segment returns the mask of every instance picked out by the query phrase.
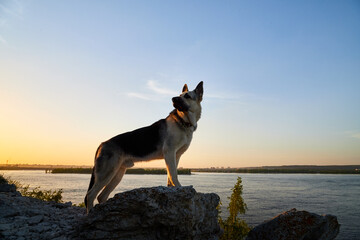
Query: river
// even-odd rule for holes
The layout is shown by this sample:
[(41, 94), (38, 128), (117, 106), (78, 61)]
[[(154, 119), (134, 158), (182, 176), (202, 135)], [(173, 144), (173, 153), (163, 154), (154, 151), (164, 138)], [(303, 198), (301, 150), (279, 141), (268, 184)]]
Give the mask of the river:
[[(180, 175), (179, 180), (183, 186), (191, 185), (199, 192), (213, 192), (219, 195), (223, 204), (222, 214), (226, 217), (227, 213), (226, 208), (229, 202), (228, 198), (231, 194), (231, 189), (234, 185), (238, 176), (242, 177), (243, 187), (243, 197), (248, 209), (245, 215), (240, 216), (252, 227), (283, 212), (294, 208), (320, 214), (331, 214), (337, 216), (338, 220), (341, 225), (340, 232), (337, 239), (360, 239), (360, 175), (306, 174), (250, 174), (216, 173), (194, 173), (190, 175)], [(83, 201), (90, 179), (90, 174), (45, 174), (45, 171), (0, 171), (6, 177), (34, 187), (39, 186), (43, 189), (63, 189), (63, 200), (72, 202), (77, 204)], [(111, 195), (136, 188), (166, 185), (166, 175), (136, 175), (130, 174), (124, 176), (122, 181)]]

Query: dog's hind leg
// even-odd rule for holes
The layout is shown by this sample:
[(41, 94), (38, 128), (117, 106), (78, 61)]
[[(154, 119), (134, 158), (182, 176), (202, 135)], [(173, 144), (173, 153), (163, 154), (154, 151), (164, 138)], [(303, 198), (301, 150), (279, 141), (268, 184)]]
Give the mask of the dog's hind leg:
[(97, 200), (101, 203), (105, 202), (108, 198), (110, 194), (116, 187), (120, 182), (122, 179), (122, 178), (126, 171), (126, 167), (122, 166), (121, 166), (116, 174), (111, 180), (105, 187), (98, 197)]
[(117, 171), (119, 164), (119, 158), (112, 154), (108, 154), (110, 155), (103, 155), (96, 159), (94, 173), (94, 183), (90, 190), (87, 193), (87, 212), (89, 212), (92, 207), (93, 207), (94, 201), (99, 192), (110, 182), (117, 172)]
[(105, 186), (107, 182), (111, 180), (110, 177), (106, 177), (105, 179), (99, 179), (95, 178), (95, 182), (92, 188), (88, 191), (87, 196), (87, 212), (89, 212), (91, 208), (93, 208), (94, 201), (97, 195), (100, 191)]

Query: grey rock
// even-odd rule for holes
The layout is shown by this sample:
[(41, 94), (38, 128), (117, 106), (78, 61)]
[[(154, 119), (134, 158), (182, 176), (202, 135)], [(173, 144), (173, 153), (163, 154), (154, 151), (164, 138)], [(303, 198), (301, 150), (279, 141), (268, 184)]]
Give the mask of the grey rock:
[(217, 219), (217, 212), (216, 207), (220, 200), (218, 195), (197, 193), (193, 187), (180, 187), (176, 188), (160, 187), (154, 187), (152, 188), (141, 188), (118, 194), (104, 203), (96, 205), (90, 212), (88, 216), (83, 222), (74, 236), (75, 238), (94, 239), (108, 239), (112, 238), (121, 239), (218, 239), (220, 232), (220, 228)]
[(304, 240), (308, 239), (327, 240), (335, 239), (339, 232), (340, 226), (335, 216), (331, 215), (325, 215), (321, 216), (316, 214), (305, 211), (297, 211), (296, 209), (292, 209), (279, 215), (273, 219), (257, 226), (251, 230), (246, 239), (249, 240), (281, 240), (285, 239)]
[(13, 184), (0, 184), (0, 192), (16, 192), (16, 186)]
[[(9, 231), (1, 231), (0, 233), (0, 237), (4, 237), (6, 239), (8, 239), (14, 236), (15, 235), (13, 231), (11, 230), (7, 230)], [(0, 238), (1, 239), (3, 238)]]
[[(19, 209), (18, 209), (11, 204), (11, 202), (5, 201), (7, 202), (2, 201), (2, 203), (0, 205), (0, 218), (5, 218), (17, 216), (20, 214)], [(1, 201), (1, 197), (0, 199)]]
[(52, 239), (53, 240), (65, 240), (69, 239), (65, 236), (61, 236), (57, 237)]
[(43, 232), (52, 229), (49, 227), (50, 228), (46, 228), (44, 225), (40, 224), (38, 225), (37, 225), (31, 228), (30, 231), (32, 232), (41, 233)]
[(45, 222), (41, 223), (37, 225), (32, 228), (33, 230), (40, 233), (45, 232), (53, 230), (52, 229), (51, 225), (48, 223), (43, 223)]
[(28, 219), (28, 223), (31, 225), (37, 224), (41, 222), (44, 218), (42, 215), (38, 215), (36, 216), (31, 217)]
[(21, 228), (17, 229), (16, 234), (18, 236), (25, 236), (29, 234), (29, 229), (27, 225), (23, 226)]
[(4, 224), (0, 224), (0, 231), (8, 231), (14, 228), (14, 224), (12, 223), (2, 223)]
[(40, 200), (26, 197), (8, 192), (0, 192), (0, 239), (62, 239), (66, 240), (71, 239), (197, 239), (219, 239), (220, 230), (217, 220), (217, 212), (216, 208), (220, 198), (215, 194), (206, 194), (198, 193), (191, 187), (170, 188), (164, 187), (156, 187), (154, 188), (141, 188), (115, 195), (115, 197), (102, 204), (96, 205), (87, 217), (84, 208), (75, 207), (68, 203), (45, 202)]
[(25, 222), (27, 222), (29, 218), (30, 217), (24, 216), (18, 215), (20, 216), (15, 216), (14, 219), (14, 221), (19, 222), (23, 222), (25, 225)]

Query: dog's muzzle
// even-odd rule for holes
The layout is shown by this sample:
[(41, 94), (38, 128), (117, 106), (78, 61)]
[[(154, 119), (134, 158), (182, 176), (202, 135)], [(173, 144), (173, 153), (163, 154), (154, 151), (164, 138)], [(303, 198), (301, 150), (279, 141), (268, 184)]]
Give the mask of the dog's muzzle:
[(185, 112), (189, 110), (189, 107), (184, 101), (181, 97), (174, 97), (172, 98), (173, 104), (173, 106), (180, 111), (181, 111)]

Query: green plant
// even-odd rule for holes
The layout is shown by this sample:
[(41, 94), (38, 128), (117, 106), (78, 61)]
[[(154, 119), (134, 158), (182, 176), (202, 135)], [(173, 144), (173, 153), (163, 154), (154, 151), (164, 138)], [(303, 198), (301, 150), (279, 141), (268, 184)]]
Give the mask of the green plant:
[(72, 205), (75, 206), (85, 208), (86, 207), (84, 202), (79, 203), (78, 205), (74, 204)]
[(24, 185), (22, 184), (18, 181), (8, 178), (6, 179), (9, 184), (13, 184), (15, 185), (17, 190), (21, 193), (22, 196), (30, 197), (38, 199), (45, 201), (53, 201), (59, 203), (63, 202), (62, 199), (62, 195), (63, 191), (62, 189), (56, 190), (40, 190), (40, 187), (36, 187), (32, 189), (31, 190), (29, 185)]
[(14, 180), (9, 177), (6, 178), (6, 183), (10, 184), (14, 184), (15, 185), (17, 190), (21, 188), (23, 185), (18, 181)]
[[(238, 177), (236, 183), (232, 189), (231, 197), (227, 197), (230, 201), (229, 206), (226, 208), (229, 210), (229, 214), (228, 219), (224, 220), (219, 216), (218, 220), (221, 227), (224, 231), (223, 235), (221, 236), (221, 240), (240, 240), (245, 238), (249, 232), (250, 228), (245, 221), (238, 217), (239, 214), (245, 214), (246, 210), (247, 210), (247, 206), (242, 197), (242, 192), (243, 190), (241, 177)], [(220, 210), (221, 201), (217, 209)], [(220, 211), (219, 214), (220, 216)]]
[(56, 190), (40, 190), (40, 187), (35, 187), (34, 189), (30, 189), (29, 185), (26, 185), (25, 187), (24, 185), (20, 191), (20, 193), (24, 196), (35, 198), (45, 201), (53, 201), (59, 203), (63, 202), (62, 199), (62, 195), (63, 191), (62, 189)]

